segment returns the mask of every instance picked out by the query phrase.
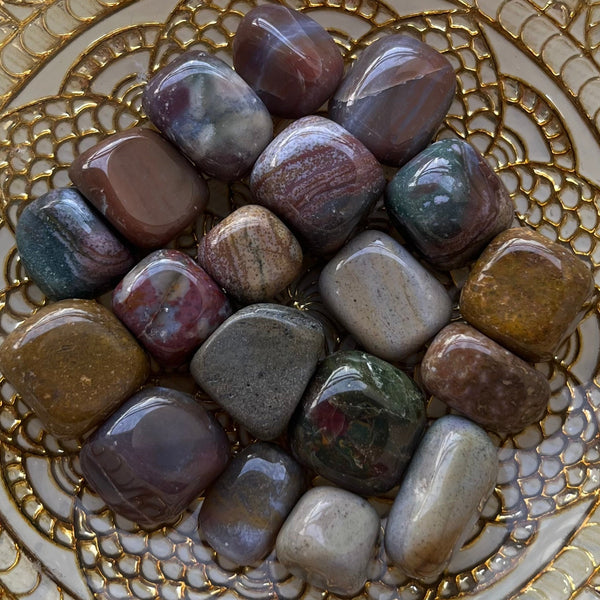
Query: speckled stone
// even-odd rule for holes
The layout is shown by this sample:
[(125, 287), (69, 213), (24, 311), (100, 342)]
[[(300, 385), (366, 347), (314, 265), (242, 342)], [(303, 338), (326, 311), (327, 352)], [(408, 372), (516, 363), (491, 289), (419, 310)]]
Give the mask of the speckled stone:
[(293, 573), (319, 588), (344, 596), (354, 596), (361, 591), (367, 581), (367, 570), (380, 527), (380, 520), (375, 510), (366, 500), (347, 491), (331, 487), (316, 487), (305, 493), (284, 524), (277, 538), (276, 551), (278, 560)]
[(341, 79), (344, 69), (343, 59), (333, 39), (325, 29), (306, 14), (282, 5), (266, 4), (257, 7), (248, 12), (240, 23), (233, 41), (233, 61), (235, 69), (257, 93), (271, 113), (284, 117), (297, 118), (315, 112), (333, 94)]
[(359, 234), (332, 259), (323, 270), (319, 282), (320, 293), (326, 305), (340, 322), (368, 352), (387, 360), (399, 360), (420, 349), (423, 344), (449, 322), (452, 308), (450, 298), (442, 285), (410, 255), (407, 250), (387, 234), (372, 229)]
[(403, 164), (425, 148), (441, 124), (451, 104), (456, 89), (456, 77), (452, 66), (446, 58), (428, 45), (408, 36), (397, 34), (384, 36), (364, 49), (338, 88), (329, 106), (330, 116), (365, 144), (376, 157), (383, 162), (398, 166)]
[(573, 254), (569, 249), (549, 240), (535, 231), (523, 227), (508, 230), (498, 235), (488, 246), (474, 266), (462, 291), (460, 302), (461, 313), (470, 324), (503, 346), (528, 360), (535, 361), (545, 361), (551, 359), (564, 339), (573, 331), (582, 315), (582, 307), (592, 294), (594, 285), (592, 272), (588, 264)]
[(391, 561), (408, 576), (427, 582), (437, 579), (447, 566), (454, 552), (460, 548), (469, 535), (496, 483), (498, 472), (498, 461), (497, 450), (486, 433), (479, 426), (464, 418), (453, 416), (444, 416), (433, 423), (423, 438), (407, 471), (388, 518), (385, 533), (385, 549)]
[(279, 134), (257, 160), (252, 172), (250, 186), (257, 201), (277, 214), (296, 232), (307, 249), (316, 253), (328, 253), (337, 250), (346, 240), (382, 193), (385, 185), (385, 180), (382, 167), (364, 145), (336, 123), (320, 116), (310, 116), (296, 121)]
[(107, 292), (134, 265), (134, 258), (129, 250), (90, 207), (75, 188), (64, 188), (51, 191), (26, 205), (17, 222), (16, 237), (17, 248), (26, 272), (48, 298), (54, 300), (69, 298), (92, 298)]
[(250, 446), (235, 456), (225, 471), (208, 490), (199, 515), (199, 525), (203, 535), (217, 553), (240, 565), (250, 565), (266, 557), (274, 547), (277, 534), (284, 521), (306, 488), (306, 477), (300, 465), (276, 445), (259, 442)]
[(294, 308), (273, 304), (258, 304), (249, 306), (237, 312), (220, 326), (199, 349), (192, 360), (190, 370), (198, 384), (254, 436), (263, 440), (275, 439), (285, 431), (290, 418), (315, 370), (324, 348), (324, 334), (321, 324), (309, 315)]
[(386, 189), (386, 209), (392, 223), (417, 249), (428, 262), (442, 269), (459, 268), (478, 255), (488, 241), (511, 225), (514, 211), (511, 199), (499, 178), (479, 153), (467, 141), (456, 139), (445, 139), (429, 146), (398, 171)]
[(272, 120), (265, 106), (248, 84), (226, 63), (214, 56), (198, 51), (188, 51), (161, 69), (149, 82), (143, 94), (143, 107), (149, 118), (158, 129), (190, 158), (202, 172), (219, 179), (233, 180), (245, 174), (271, 139), (273, 134)]
[(119, 283), (114, 292), (112, 302), (113, 311), (155, 358), (162, 364), (169, 366), (177, 366), (183, 363), (200, 345), (232, 312), (229, 302), (219, 287), (192, 258), (177, 250), (166, 249), (156, 251), (145, 258)]
[(192, 396), (179, 391), (158, 387), (148, 387), (137, 393), (107, 420), (84, 444), (80, 453), (81, 470), (86, 481), (114, 511), (148, 529), (173, 522), (185, 509), (224, 469), (229, 459), (229, 443), (225, 432), (215, 419)]
[(303, 258), (302, 250), (297, 240), (285, 225), (272, 212), (261, 206), (249, 205), (237, 209), (209, 231), (199, 242), (198, 251), (198, 262), (229, 294), (245, 304), (268, 300), (284, 289), (300, 274)]
[(453, 323), (444, 328), (433, 340), (421, 364), (421, 378), (427, 390), (436, 397), (487, 429), (502, 433), (517, 433), (542, 418), (550, 397), (550, 386), (545, 376), (530, 365), (470, 326), (460, 323)]
[(88, 300), (62, 300), (40, 309), (9, 334), (0, 348), (0, 371), (32, 409), (48, 431), (58, 437), (77, 438), (91, 430), (144, 383), (149, 372), (149, 363), (146, 355), (131, 335), (112, 313), (98, 303)]

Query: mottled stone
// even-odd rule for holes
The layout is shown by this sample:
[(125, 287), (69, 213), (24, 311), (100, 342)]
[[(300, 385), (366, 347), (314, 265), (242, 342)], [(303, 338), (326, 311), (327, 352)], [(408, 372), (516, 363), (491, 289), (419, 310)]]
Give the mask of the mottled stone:
[(225, 432), (215, 419), (190, 395), (174, 390), (158, 387), (149, 387), (138, 392), (114, 413), (83, 445), (80, 455), (82, 473), (90, 487), (99, 494), (111, 509), (147, 529), (173, 522), (185, 509), (224, 469), (229, 459), (229, 443)]
[(248, 12), (240, 23), (233, 41), (233, 61), (235, 69), (256, 92), (271, 113), (284, 117), (297, 118), (314, 112), (332, 95), (342, 78), (344, 67), (342, 56), (333, 39), (324, 28), (307, 15), (282, 5), (266, 4), (257, 7)]
[(339, 123), (365, 144), (379, 160), (397, 166), (401, 165), (425, 148), (441, 124), (451, 104), (456, 89), (456, 77), (451, 64), (443, 55), (427, 45), (411, 37), (397, 34), (382, 37), (364, 49), (338, 88), (328, 108), (332, 119)]
[(17, 222), (16, 237), (17, 248), (23, 265), (27, 273), (49, 299), (56, 300), (68, 298), (93, 298), (109, 290), (135, 263), (129, 250), (90, 207), (75, 188), (64, 188), (51, 191), (26, 205)]
[(230, 294), (242, 302), (249, 303), (268, 300), (287, 287), (300, 273), (302, 267), (303, 255), (300, 245), (292, 233), (274, 214), (264, 207), (255, 205), (247, 205), (236, 210), (214, 227), (200, 240), (198, 248), (198, 261), (207, 272)]
[(408, 576), (428, 582), (437, 579), (449, 563), (452, 556), (472, 533), (472, 529), (480, 515), (486, 501), (493, 491), (498, 476), (498, 460), (497, 451), (487, 434), (477, 425), (463, 418), (454, 416), (444, 416), (436, 421), (425, 434), (407, 471), (388, 518), (385, 533), (385, 548), (390, 560)]
[(254, 436), (264, 440), (274, 439), (283, 433), (315, 369), (324, 347), (324, 335), (322, 327), (318, 321), (307, 314), (294, 308), (272, 304), (257, 304), (240, 310), (222, 324), (199, 349), (191, 363), (191, 373), (200, 386)]
[(83, 194), (112, 224), (120, 233), (134, 244), (144, 248), (154, 248), (166, 244), (196, 219), (204, 209), (208, 199), (208, 188), (205, 182), (192, 166), (173, 146), (152, 130), (135, 128), (112, 135), (75, 158), (69, 170), (71, 179)]
[(423, 395), (414, 382), (400, 370), (377, 358), (358, 351), (343, 351), (329, 356), (321, 362), (290, 424), (290, 439), (292, 451), (299, 461), (341, 487), (363, 495), (377, 494), (387, 491), (397, 484), (419, 441), (425, 426), (425, 401)]
[(265, 106), (248, 84), (228, 65), (216, 57), (199, 51), (188, 51), (161, 69), (149, 82), (143, 94), (143, 106), (146, 113), (155, 126), (193, 161), (199, 169), (208, 175), (225, 180), (233, 180), (245, 174), (271, 139), (273, 134), (272, 120)]
[(594, 286), (593, 276), (588, 264), (576, 256), (565, 247), (549, 240), (541, 234), (523, 227), (510, 229), (498, 235), (488, 246), (474, 266), (462, 291), (460, 303), (461, 313), (469, 323), (502, 345), (528, 360), (543, 361), (551, 359), (564, 339), (573, 331), (582, 315), (582, 307), (592, 294)]
[(200, 345), (232, 312), (229, 302), (217, 284), (187, 255), (178, 250), (157, 250), (145, 258), (119, 283), (114, 292), (112, 302), (113, 311), (147, 349), (162, 365), (177, 366), (183, 363)]
[(86, 300), (62, 300), (40, 309), (9, 334), (0, 348), (0, 371), (33, 410), (48, 431), (58, 437), (69, 438), (80, 437), (99, 423), (143, 384), (149, 372), (148, 358), (133, 337), (110, 311), (94, 301)]
[(478, 255), (488, 241), (511, 225), (513, 218), (513, 205), (511, 199), (499, 178), (479, 153), (467, 141), (456, 139), (446, 139), (432, 144), (400, 169), (386, 189), (386, 209), (392, 223), (417, 249), (427, 261), (443, 269), (459, 268)]
[(442, 285), (402, 246), (387, 234), (372, 229), (358, 235), (333, 258), (322, 271), (319, 282), (320, 291), (324, 302), (338, 320), (368, 352), (387, 360), (398, 360), (416, 351), (450, 321), (452, 307), (450, 298)]
[(364, 145), (336, 123), (319, 116), (310, 116), (296, 121), (279, 134), (261, 155), (257, 161), (252, 172), (250, 186), (257, 201), (280, 216), (301, 238), (307, 249), (317, 253), (327, 253), (337, 250), (343, 244), (383, 191), (385, 183), (382, 167)]
[(291, 457), (275, 445), (259, 442), (245, 449), (233, 459), (225, 471), (208, 490), (199, 515), (199, 525), (205, 538), (217, 553), (240, 565), (249, 565), (266, 557), (274, 547), (277, 534), (284, 521), (306, 488), (306, 478), (300, 465)]
[(346, 596), (353, 596), (359, 593), (366, 583), (368, 566), (379, 530), (380, 520), (374, 508), (365, 500), (347, 491), (331, 487), (316, 487), (305, 493), (284, 524), (277, 538), (276, 551), (278, 560), (292, 572), (312, 584), (329, 592)]

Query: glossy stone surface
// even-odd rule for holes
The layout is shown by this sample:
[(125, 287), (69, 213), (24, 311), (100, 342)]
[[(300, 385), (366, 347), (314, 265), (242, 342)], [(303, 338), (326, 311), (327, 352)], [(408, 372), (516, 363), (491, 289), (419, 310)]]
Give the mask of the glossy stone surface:
[(88, 300), (62, 300), (40, 309), (9, 334), (0, 348), (0, 371), (32, 409), (48, 431), (58, 437), (76, 438), (91, 430), (144, 383), (149, 372), (148, 358), (136, 341), (112, 313), (98, 303)]
[(425, 399), (415, 383), (403, 372), (382, 360), (359, 351), (342, 351), (329, 356), (321, 362), (290, 425), (290, 440), (292, 451), (299, 461), (337, 485), (357, 493), (367, 495), (385, 492), (397, 484), (417, 445), (425, 427)]
[(417, 249), (427, 261), (443, 269), (459, 268), (478, 255), (487, 242), (500, 232), (510, 227), (513, 217), (513, 205), (511, 199), (499, 178), (479, 153), (467, 141), (456, 139), (445, 139), (430, 145), (402, 168), (386, 188), (386, 209), (392, 223)]
[(284, 432), (291, 416), (316, 368), (317, 362), (322, 355), (325, 341), (322, 327), (318, 321), (307, 314), (294, 308), (272, 304), (259, 304), (249, 306), (239, 311), (227, 320), (211, 335), (194, 356), (190, 368), (192, 375), (199, 385), (255, 437), (265, 440), (275, 439)]
[(81, 470), (86, 481), (114, 511), (148, 530), (174, 521), (185, 509), (224, 469), (229, 459), (229, 443), (225, 432), (215, 419), (190, 395), (174, 390), (158, 387), (148, 387), (135, 394), (108, 419), (84, 444), (80, 453)]
[(338, 250), (384, 190), (385, 180), (381, 166), (365, 146), (336, 123), (319, 116), (310, 116), (296, 121), (279, 134), (261, 155), (253, 168), (250, 185), (257, 202), (272, 210), (298, 234), (306, 248), (316, 253), (326, 253)]
[(437, 579), (447, 566), (454, 552), (460, 548), (469, 535), (496, 483), (498, 472), (498, 461), (497, 450), (486, 433), (477, 425), (463, 418), (454, 416), (444, 416), (433, 423), (426, 433), (411, 462), (388, 517), (385, 533), (385, 548), (391, 562), (410, 577), (429, 582)]
[(166, 244), (196, 219), (204, 209), (208, 198), (208, 187), (202, 178), (182, 155), (156, 132), (146, 129), (134, 128), (113, 135), (76, 157), (69, 170), (70, 178), (84, 195), (113, 225), (125, 237), (135, 245), (145, 248), (154, 248)]
[(16, 233), (17, 248), (27, 274), (50, 300), (70, 298), (93, 298), (109, 290), (135, 263), (129, 250), (90, 207), (75, 188), (64, 188), (51, 191), (26, 205), (17, 222)]
[(331, 487), (315, 487), (304, 494), (284, 524), (277, 538), (276, 551), (278, 560), (294, 574), (327, 591), (344, 596), (358, 595), (366, 583), (368, 565), (380, 527), (380, 520), (374, 508), (365, 500), (347, 491)]
[(227, 292), (240, 301), (250, 303), (268, 300), (284, 289), (300, 274), (303, 258), (302, 249), (293, 234), (272, 212), (261, 206), (247, 205), (236, 210), (215, 226), (200, 240), (198, 248), (198, 262)]
[(505, 347), (528, 360), (535, 361), (544, 361), (552, 358), (563, 340), (573, 331), (581, 317), (582, 307), (593, 291), (593, 276), (588, 264), (573, 254), (569, 249), (549, 240), (536, 232), (523, 227), (508, 230), (498, 235), (489, 245), (473, 267), (461, 294), (460, 309), (463, 316), (470, 324)]
[(177, 366), (183, 363), (200, 345), (232, 312), (229, 302), (217, 284), (188, 255), (176, 250), (166, 249), (156, 251), (149, 255), (127, 274), (114, 291), (112, 302), (113, 311), (154, 357), (162, 364), (169, 366)]
[(319, 282), (320, 291), (325, 304), (339, 321), (368, 352), (387, 360), (398, 360), (416, 351), (450, 321), (451, 311), (451, 300), (444, 288), (407, 250), (387, 234), (372, 229), (359, 234), (332, 259), (323, 270)]
[(266, 4), (257, 7), (248, 12), (240, 22), (233, 41), (233, 61), (235, 69), (256, 92), (271, 113), (282, 117), (297, 118), (314, 112), (333, 94), (341, 79), (344, 69), (343, 59), (333, 39), (323, 27), (307, 15), (282, 5)]
[(196, 164), (197, 168), (208, 175), (225, 180), (237, 179), (246, 173), (273, 136), (272, 120), (264, 104), (240, 76), (228, 65), (216, 57), (199, 51), (188, 51), (157, 72), (147, 85), (143, 97), (143, 106), (146, 113), (155, 126)]
[(421, 364), (421, 378), (427, 390), (436, 397), (484, 427), (500, 433), (518, 433), (528, 425), (540, 420), (545, 412), (550, 395), (550, 386), (545, 376), (530, 365), (470, 326), (460, 323), (453, 323), (444, 328), (433, 340)]
[(277, 534), (287, 516), (306, 488), (306, 477), (300, 465), (276, 445), (259, 442), (250, 446), (235, 456), (224, 472), (208, 490), (199, 515), (199, 525), (203, 535), (217, 553), (240, 565), (250, 565), (266, 557), (274, 547)]
[(429, 46), (405, 35), (396, 34), (384, 36), (364, 49), (338, 88), (329, 106), (329, 115), (365, 144), (376, 157), (383, 162), (398, 166), (403, 164), (425, 148), (441, 124), (450, 106), (455, 92), (456, 78), (452, 65), (445, 57)]

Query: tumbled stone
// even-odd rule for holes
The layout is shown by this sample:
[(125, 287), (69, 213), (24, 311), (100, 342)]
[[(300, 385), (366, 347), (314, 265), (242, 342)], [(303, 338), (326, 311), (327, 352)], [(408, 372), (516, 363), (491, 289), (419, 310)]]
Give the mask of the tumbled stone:
[(208, 188), (205, 182), (189, 163), (173, 146), (152, 130), (134, 128), (113, 135), (76, 157), (68, 171), (71, 179), (83, 194), (112, 224), (120, 233), (134, 244), (144, 248), (154, 248), (164, 245), (194, 221), (204, 209), (208, 198)]
[(261, 206), (247, 205), (236, 210), (214, 227), (200, 240), (198, 248), (198, 262), (227, 292), (242, 302), (249, 303), (268, 300), (287, 287), (301, 272), (303, 254), (299, 243), (290, 231), (272, 212)]
[(143, 94), (143, 106), (146, 113), (156, 127), (196, 164), (200, 170), (210, 176), (225, 180), (233, 180), (245, 174), (271, 139), (273, 134), (272, 120), (264, 104), (242, 78), (228, 65), (216, 57), (199, 51), (188, 51), (158, 71), (149, 82)]
[(417, 249), (428, 262), (442, 269), (459, 268), (478, 255), (488, 241), (511, 225), (513, 217), (513, 205), (511, 199), (499, 178), (479, 153), (467, 141), (456, 139), (446, 139), (432, 144), (399, 170), (386, 189), (386, 209), (392, 223)]
[(338, 320), (368, 352), (387, 360), (399, 360), (416, 351), (450, 321), (452, 307), (450, 298), (442, 285), (410, 255), (407, 250), (387, 234), (372, 229), (359, 234), (332, 259), (323, 270), (319, 282), (320, 291), (324, 302)]
[(84, 444), (80, 453), (80, 464), (85, 479), (92, 489), (117, 513), (148, 529), (173, 522), (185, 509), (224, 469), (229, 459), (229, 443), (223, 428), (192, 396), (179, 391), (158, 387), (148, 387), (135, 394), (108, 419)]
[(317, 253), (327, 253), (337, 250), (343, 244), (383, 191), (385, 183), (382, 167), (362, 143), (334, 122), (319, 116), (310, 116), (296, 121), (279, 134), (257, 160), (252, 172), (250, 185), (257, 202), (267, 207), (283, 219), (301, 238), (307, 249)]
[(397, 34), (382, 37), (364, 49), (338, 88), (329, 106), (329, 115), (365, 144), (379, 160), (397, 166), (401, 165), (425, 148), (441, 124), (451, 104), (456, 89), (456, 77), (452, 66), (446, 58), (428, 45), (408, 36)]
[(253, 435), (259, 439), (270, 440), (276, 438), (284, 432), (291, 416), (315, 370), (324, 348), (324, 334), (321, 324), (311, 316), (294, 308), (272, 304), (259, 304), (249, 306), (237, 312), (220, 326), (199, 349), (191, 363), (191, 373), (199, 385)]
[(341, 79), (344, 69), (343, 59), (333, 39), (324, 28), (307, 15), (282, 5), (266, 4), (257, 7), (248, 12), (240, 23), (233, 41), (233, 61), (235, 69), (256, 92), (271, 113), (284, 117), (297, 118), (313, 113), (333, 94)]
[(357, 595), (366, 583), (368, 566), (380, 526), (379, 518), (374, 508), (365, 500), (347, 491), (331, 487), (315, 487), (304, 494), (284, 524), (277, 538), (276, 545), (277, 559), (293, 573), (314, 585), (331, 593), (349, 596)]
[(400, 370), (373, 356), (357, 351), (342, 351), (329, 356), (321, 362), (290, 424), (290, 442), (293, 453), (300, 462), (339, 486), (362, 495), (377, 494), (387, 491), (397, 484), (412, 455), (425, 427), (425, 401), (423, 395), (414, 382)]
[(232, 312), (229, 302), (217, 284), (187, 255), (178, 250), (157, 250), (145, 258), (119, 283), (114, 292), (112, 302), (113, 311), (154, 357), (162, 364), (169, 366), (177, 366), (183, 363), (200, 345)]
[(594, 284), (592, 272), (588, 265), (566, 248), (529, 229), (523, 227), (508, 230), (498, 235), (489, 245), (475, 264), (462, 291), (460, 303), (461, 313), (469, 323), (494, 340), (527, 360), (544, 361), (551, 359), (564, 339), (574, 330), (581, 316), (582, 308), (593, 292)]
[(225, 557), (240, 565), (249, 565), (266, 557), (274, 547), (277, 534), (284, 521), (306, 488), (306, 478), (300, 465), (291, 457), (275, 445), (259, 442), (247, 448), (235, 457), (224, 472), (208, 490), (199, 515), (199, 526), (205, 538), (218, 555)]
[(427, 390), (436, 397), (484, 427), (500, 433), (516, 433), (543, 417), (550, 395), (550, 386), (545, 376), (530, 365), (470, 326), (460, 323), (454, 323), (444, 328), (433, 340), (421, 364), (421, 378)]
[(9, 334), (0, 348), (0, 371), (32, 409), (48, 431), (58, 437), (76, 438), (91, 430), (144, 383), (149, 372), (148, 358), (133, 337), (110, 311), (94, 301), (86, 300), (62, 300), (40, 309)]
[(63, 188), (51, 191), (26, 205), (18, 220), (16, 230), (16, 244), (23, 265), (27, 273), (49, 299), (54, 300), (69, 298), (92, 298), (100, 295), (112, 288), (117, 282), (134, 264), (134, 259), (129, 250), (90, 207), (75, 188)]

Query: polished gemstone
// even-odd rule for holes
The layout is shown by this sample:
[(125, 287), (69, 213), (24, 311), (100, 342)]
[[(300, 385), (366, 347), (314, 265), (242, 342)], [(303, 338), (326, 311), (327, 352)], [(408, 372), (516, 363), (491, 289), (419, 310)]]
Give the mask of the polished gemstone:
[(128, 273), (115, 289), (112, 302), (113, 311), (154, 357), (162, 364), (169, 366), (177, 366), (183, 363), (200, 345), (231, 313), (229, 301), (216, 283), (187, 255), (177, 250), (166, 249), (153, 252)]
[(32, 409), (48, 431), (58, 437), (77, 438), (91, 430), (144, 383), (149, 372), (149, 364), (146, 355), (131, 335), (112, 313), (96, 302), (89, 300), (62, 300), (40, 309), (9, 334), (0, 348), (0, 371)]
[(271, 444), (257, 442), (236, 455), (223, 473), (208, 490), (199, 515), (199, 524), (203, 535), (219, 556), (225, 557), (240, 565), (250, 565), (267, 556), (274, 547), (277, 534), (284, 521), (306, 488), (306, 477), (300, 465), (279, 447)]
[(300, 237), (307, 249), (317, 253), (327, 253), (337, 250), (343, 244), (383, 191), (385, 183), (382, 167), (362, 143), (334, 122), (319, 116), (310, 116), (297, 121), (280, 133), (260, 156), (253, 169), (251, 179), (251, 189), (257, 201), (279, 215)]
[(75, 188), (63, 188), (51, 191), (26, 205), (17, 222), (16, 233), (17, 248), (26, 272), (48, 298), (54, 300), (69, 298), (93, 298), (109, 290), (135, 263), (129, 250), (90, 207)]
[(444, 328), (433, 340), (421, 364), (421, 378), (427, 390), (436, 397), (484, 427), (502, 433), (516, 433), (543, 417), (550, 395), (550, 386), (545, 376), (527, 363), (470, 326), (460, 323), (454, 323)]
[(208, 198), (208, 186), (190, 164), (173, 146), (152, 130), (135, 128), (111, 136), (86, 151), (75, 159), (68, 172), (72, 180), (86, 198), (132, 243), (143, 248), (154, 248), (164, 245), (194, 221), (204, 209)]
[(87, 483), (117, 513), (148, 529), (173, 522), (185, 509), (224, 469), (229, 459), (229, 443), (225, 432), (215, 419), (191, 396), (179, 391), (158, 387), (148, 387), (135, 394), (112, 415), (83, 445), (80, 455), (81, 469)]
[(445, 270), (460, 267), (478, 255), (488, 241), (511, 225), (513, 217), (513, 205), (511, 199), (499, 178), (479, 153), (468, 142), (458, 139), (446, 139), (432, 144), (399, 170), (386, 189), (386, 210), (393, 224), (417, 249), (428, 262)]
[(299, 461), (337, 485), (354, 492), (366, 495), (385, 492), (397, 484), (416, 447), (425, 427), (425, 399), (415, 383), (400, 370), (382, 360), (359, 351), (342, 351), (329, 356), (321, 362), (290, 425), (290, 438), (292, 450)]
[(315, 487), (304, 494), (284, 524), (277, 538), (276, 551), (278, 560), (292, 572), (310, 583), (331, 593), (347, 596), (353, 596), (359, 593), (366, 584), (368, 567), (380, 527), (380, 520), (375, 510), (366, 500), (347, 491), (331, 487)]
[(470, 535), (487, 499), (493, 491), (498, 475), (498, 457), (496, 448), (484, 430), (467, 419), (455, 416), (444, 416), (433, 423), (424, 436), (407, 471), (388, 517), (385, 534), (385, 546), (388, 557), (403, 572), (410, 577), (429, 582), (436, 580), (447, 566), (454, 552), (459, 549)]
[(441, 124), (450, 106), (455, 92), (456, 78), (451, 64), (444, 56), (429, 46), (413, 38), (399, 34), (383, 36), (364, 49), (337, 90), (330, 104), (329, 111), (332, 119), (339, 123), (365, 144), (379, 160), (397, 166), (403, 164), (425, 148)]
[(402, 246), (387, 234), (372, 229), (359, 234), (327, 264), (320, 277), (319, 286), (323, 300), (332, 313), (368, 352), (387, 360), (399, 360), (418, 350), (445, 325), (449, 322), (452, 308), (450, 298), (442, 285)]
[(273, 304), (258, 304), (249, 306), (237, 312), (220, 326), (199, 349), (191, 363), (191, 373), (200, 386), (254, 436), (264, 440), (275, 439), (285, 431), (290, 418), (315, 370), (324, 348), (324, 333), (321, 325), (316, 319), (295, 308)]
[(233, 60), (235, 69), (256, 92), (271, 113), (284, 117), (297, 118), (313, 113), (333, 94), (341, 79), (344, 69), (343, 59), (333, 39), (323, 27), (307, 15), (282, 5), (266, 4), (257, 7), (248, 12), (240, 23), (233, 41)]
[(573, 331), (582, 315), (582, 307), (592, 294), (594, 287), (593, 275), (589, 265), (566, 248), (534, 231), (523, 227), (508, 230), (498, 235), (490, 244), (473, 267), (461, 294), (460, 309), (465, 319), (472, 325), (502, 345), (528, 360), (545, 361), (552, 358), (563, 340)]
[(199, 51), (188, 51), (164, 67), (149, 81), (143, 96), (143, 106), (146, 113), (156, 127), (196, 164), (201, 171), (218, 179), (233, 180), (245, 174), (272, 138), (273, 130), (272, 120), (264, 104), (240, 76), (228, 65), (216, 57)]
[(269, 210), (261, 206), (247, 205), (236, 210), (213, 228), (200, 240), (198, 248), (198, 261), (207, 272), (231, 295), (243, 303), (250, 303), (268, 300), (284, 289), (300, 274), (303, 258), (302, 250), (299, 243), (287, 227)]

